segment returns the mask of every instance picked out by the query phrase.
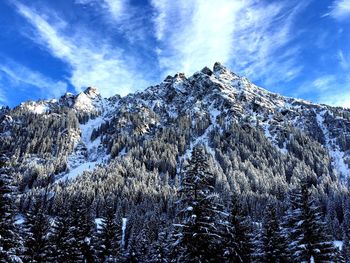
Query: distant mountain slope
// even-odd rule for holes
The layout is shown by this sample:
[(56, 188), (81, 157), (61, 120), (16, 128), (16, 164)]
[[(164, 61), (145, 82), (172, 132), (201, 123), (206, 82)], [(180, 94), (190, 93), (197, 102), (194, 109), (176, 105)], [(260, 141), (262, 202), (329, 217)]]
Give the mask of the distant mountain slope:
[[(346, 109), (314, 104), (298, 99), (284, 97), (267, 91), (254, 85), (247, 79), (234, 74), (217, 62), (213, 69), (205, 68), (187, 79), (181, 72), (172, 77), (168, 76), (161, 84), (147, 88), (145, 91), (123, 97), (117, 96), (103, 99), (95, 88), (88, 88), (85, 92), (75, 95), (67, 93), (58, 100), (26, 102), (11, 110), (3, 108), (0, 115), (1, 127), (0, 151), (12, 157), (13, 164), (22, 172), (21, 179), (23, 188), (71, 179), (85, 171), (91, 170), (97, 165), (106, 165), (115, 158), (123, 159), (135, 149), (156, 138), (173, 147), (170, 158), (160, 157), (163, 161), (154, 161), (151, 167), (155, 166), (162, 173), (169, 172), (173, 177), (195, 144), (201, 143), (206, 145), (214, 160), (218, 161), (220, 154), (225, 155), (225, 149), (216, 143), (225, 138), (232, 125), (237, 125), (247, 133), (256, 128), (278, 151), (281, 156), (292, 156), (302, 161), (318, 176), (326, 174), (331, 176), (335, 175), (344, 180), (349, 176), (350, 154), (350, 110)], [(162, 138), (165, 133), (174, 133), (175, 141), (169, 142)], [(38, 175), (37, 169), (46, 171)], [(147, 149), (142, 150), (147, 154)]]

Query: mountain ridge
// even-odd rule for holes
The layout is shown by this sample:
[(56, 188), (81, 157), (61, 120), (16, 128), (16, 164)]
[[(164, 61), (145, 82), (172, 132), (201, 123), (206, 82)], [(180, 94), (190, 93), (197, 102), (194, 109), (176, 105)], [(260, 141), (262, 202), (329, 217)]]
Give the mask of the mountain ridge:
[[(76, 95), (67, 93), (58, 100), (40, 100), (36, 102), (26, 102), (21, 104), (8, 112), (42, 115), (44, 119), (55, 114), (60, 118), (62, 110), (76, 117), (74, 128), (68, 131), (69, 135), (67, 139), (69, 151), (65, 153), (64, 160), (59, 172), (54, 173), (53, 180), (63, 181), (68, 178), (72, 179), (83, 172), (94, 169), (96, 165), (106, 164), (123, 152), (121, 156), (126, 155), (127, 145), (115, 147), (110, 146), (110, 141), (118, 140), (126, 134), (139, 137), (141, 141), (156, 134), (160, 128), (172, 127), (177, 118), (191, 118), (191, 129), (198, 130), (188, 138), (182, 154), (176, 156), (178, 162), (188, 156), (193, 146), (203, 142), (215, 158), (215, 150), (211, 146), (210, 134), (217, 133), (222, 134), (223, 130), (234, 123), (238, 123), (249, 129), (256, 127), (260, 129), (268, 140), (283, 154), (288, 154), (287, 145), (291, 138), (288, 129), (293, 128), (299, 129), (314, 141), (322, 145), (328, 152), (332, 161), (332, 168), (339, 177), (345, 180), (349, 175), (350, 154), (349, 149), (350, 141), (350, 110), (331, 106), (316, 104), (299, 99), (290, 98), (268, 91), (253, 84), (246, 78), (238, 76), (219, 63), (215, 63), (212, 70), (206, 67), (187, 78), (181, 73), (166, 77), (160, 84), (149, 87), (142, 91), (122, 97), (116, 95), (109, 98), (102, 98), (97, 89), (91, 87)], [(1, 119), (4, 127), (9, 127), (13, 116), (3, 113)], [(4, 128), (2, 134), (10, 134), (9, 129)], [(179, 170), (179, 163), (175, 169)]]
[[(123, 245), (120, 256), (126, 256), (135, 251), (138, 259), (143, 262), (155, 262), (141, 259), (146, 255), (159, 252), (153, 246), (163, 246), (173, 252), (175, 230), (184, 219), (183, 212), (190, 213), (189, 222), (197, 217), (194, 207), (198, 202), (187, 206), (183, 202), (183, 189), (189, 186), (187, 194), (192, 199), (192, 186), (200, 186), (210, 200), (217, 200), (221, 211), (219, 219), (212, 218), (212, 226), (230, 225), (226, 217), (235, 210), (232, 206), (232, 195), (237, 197), (247, 222), (251, 228), (247, 234), (254, 236), (254, 249), (259, 253), (261, 238), (264, 232), (266, 214), (274, 209), (278, 218), (304, 220), (300, 211), (316, 211), (317, 225), (325, 225), (331, 236), (320, 240), (323, 245), (326, 239), (331, 248), (333, 240), (343, 240), (345, 248), (349, 242), (343, 237), (348, 231), (350, 180), (350, 111), (346, 109), (314, 104), (302, 100), (284, 97), (267, 91), (252, 84), (248, 79), (238, 76), (219, 64), (215, 64), (213, 70), (206, 68), (187, 78), (181, 73), (166, 77), (160, 84), (149, 87), (145, 90), (123, 97), (116, 95), (109, 98), (102, 98), (94, 87), (76, 95), (67, 93), (59, 99), (24, 103), (13, 109), (0, 108), (0, 152), (1, 176), (15, 184), (13, 198), (19, 223), (27, 227), (30, 222), (39, 222), (30, 218), (38, 215), (37, 208), (41, 209), (39, 215), (47, 218), (47, 222), (54, 226), (46, 237), (56, 233), (55, 221), (67, 215), (68, 229), (91, 229), (81, 240), (92, 241), (91, 249), (95, 247), (94, 242), (98, 242), (107, 215), (122, 227), (117, 227), (116, 231), (122, 230), (122, 238), (117, 238)], [(293, 199), (302, 196), (304, 200), (295, 208)], [(226, 239), (216, 239), (225, 249), (227, 245)], [(290, 243), (296, 242), (296, 237), (288, 237)], [(299, 223), (293, 221), (292, 227), (301, 227)], [(286, 233), (293, 233), (293, 228), (287, 227)], [(22, 236), (31, 237), (31, 232), (25, 232)], [(202, 185), (208, 178), (210, 185)], [(81, 225), (81, 220), (90, 226)], [(66, 235), (76, 237), (68, 231)], [(163, 240), (162, 233), (168, 236)], [(71, 214), (75, 219), (70, 221)], [(121, 259), (115, 262), (126, 262)]]

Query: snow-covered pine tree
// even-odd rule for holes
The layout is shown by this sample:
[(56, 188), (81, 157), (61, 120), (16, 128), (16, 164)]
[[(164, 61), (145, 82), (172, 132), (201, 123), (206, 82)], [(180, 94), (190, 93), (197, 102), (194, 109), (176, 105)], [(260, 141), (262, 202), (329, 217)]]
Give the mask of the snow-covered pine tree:
[(149, 254), (150, 244), (149, 239), (147, 235), (147, 233), (145, 229), (142, 229), (137, 233), (134, 232), (133, 242), (135, 244), (131, 246), (135, 249), (135, 251), (139, 262), (145, 262), (147, 258), (148, 252)]
[(286, 263), (290, 262), (290, 259), (288, 251), (288, 247), (287, 242), (282, 233), (279, 221), (276, 214), (276, 209), (273, 204), (269, 204), (266, 208), (264, 217), (262, 225), (262, 229), (260, 245), (260, 254), (261, 252), (260, 258), (261, 262), (266, 263)]
[(344, 205), (344, 216), (342, 228), (343, 232), (343, 238), (342, 255), (346, 263), (350, 263), (350, 209), (349, 211), (350, 205)]
[(350, 263), (350, 241), (348, 235), (344, 233), (343, 240), (343, 244), (341, 253), (345, 263)]
[(115, 260), (120, 252), (121, 232), (121, 227), (118, 223), (116, 217), (116, 210), (112, 201), (110, 200), (106, 200), (105, 205), (105, 213), (102, 217), (101, 225), (99, 227), (98, 231), (96, 235), (97, 256), (101, 262), (116, 262)]
[(49, 219), (47, 215), (46, 206), (47, 202), (46, 193), (34, 197), (33, 204), (29, 211), (25, 214), (24, 228), (25, 232), (24, 243), (25, 248), (24, 251), (24, 262), (46, 262), (48, 255), (48, 233), (50, 225)]
[(85, 197), (77, 194), (71, 202), (71, 208), (70, 213), (72, 222), (70, 230), (73, 238), (73, 246), (77, 248), (77, 261), (81, 260), (81, 261), (89, 263), (95, 261), (94, 257), (94, 253), (92, 245), (92, 238), (94, 234), (95, 228), (95, 224), (92, 218), (90, 205), (87, 201)]
[(160, 228), (157, 239), (152, 245), (150, 249), (149, 258), (148, 262), (159, 263), (167, 263), (169, 262), (167, 257), (168, 253), (166, 244), (167, 244), (168, 233), (166, 231), (162, 231)]
[(298, 262), (312, 262), (313, 260), (316, 262), (337, 262), (337, 251), (330, 239), (326, 234), (324, 224), (318, 211), (319, 209), (315, 204), (308, 187), (307, 181), (301, 183), (301, 187), (291, 192), (290, 197), (290, 208), (287, 212), (285, 219), (287, 223), (284, 230), (288, 235), (289, 249), (293, 261)]
[(15, 223), (15, 214), (14, 201), (15, 187), (10, 177), (10, 170), (7, 164), (9, 159), (5, 156), (1, 156), (0, 159), (0, 225), (0, 263), (21, 262), (18, 256), (20, 245), (20, 240)]
[(127, 249), (123, 251), (123, 253), (118, 257), (118, 261), (124, 263), (137, 263), (142, 262), (139, 257), (143, 256), (139, 254), (137, 250), (137, 245), (138, 245), (136, 241), (132, 236), (129, 241)]
[(59, 214), (55, 217), (54, 222), (50, 230), (49, 241), (49, 250), (48, 261), (51, 262), (63, 263), (70, 262), (75, 262), (78, 258), (78, 252), (77, 247), (75, 247), (73, 243), (74, 237), (72, 234), (71, 229), (72, 219), (69, 212), (68, 205), (64, 201), (60, 207)]
[(151, 218), (148, 225), (148, 229), (152, 236), (151, 247), (150, 245), (148, 256), (148, 262), (161, 263), (169, 263), (168, 257), (169, 253), (168, 249), (170, 235), (171, 232), (169, 228), (167, 228), (169, 219), (166, 216), (162, 215), (159, 210), (155, 215), (155, 216)]
[(181, 212), (181, 223), (175, 225), (177, 229), (174, 234), (177, 239), (173, 248), (178, 252), (176, 262), (220, 262), (223, 258), (223, 253), (220, 244), (223, 240), (220, 231), (220, 221), (221, 213), (217, 195), (214, 191), (215, 181), (214, 175), (209, 171), (208, 158), (202, 146), (196, 146), (192, 152), (192, 156), (187, 167), (185, 167), (179, 192), (181, 196), (179, 203), (183, 209)]
[(225, 238), (224, 245), (225, 243), (224, 254), (225, 260), (228, 262), (247, 263), (252, 262), (252, 258), (253, 244), (251, 236), (251, 229), (247, 220), (243, 214), (240, 198), (235, 191), (232, 196), (231, 211), (228, 222), (225, 226)]

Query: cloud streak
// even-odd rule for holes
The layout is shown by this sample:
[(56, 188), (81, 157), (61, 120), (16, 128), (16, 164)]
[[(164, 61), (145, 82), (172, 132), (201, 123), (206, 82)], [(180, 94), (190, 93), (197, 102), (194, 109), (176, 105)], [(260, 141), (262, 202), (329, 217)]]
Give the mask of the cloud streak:
[(177, 1), (154, 0), (152, 3), (155, 13), (154, 19), (156, 36), (159, 42), (157, 50), (158, 54), (159, 64), (166, 74), (182, 71), (188, 74), (192, 73), (204, 66), (212, 64), (216, 61), (220, 61), (224, 63), (228, 62), (230, 58), (230, 48), (232, 45), (232, 36), (234, 29), (235, 14), (242, 8), (242, 3), (235, 1), (230, 1), (220, 0), (214, 3), (214, 1), (187, 1), (183, 0)]
[(46, 49), (49, 53), (67, 63), (71, 70), (71, 76), (69, 79), (70, 83), (74, 86), (77, 92), (88, 86), (94, 86), (98, 87), (103, 96), (111, 96), (117, 93), (124, 95), (140, 87), (146, 86), (147, 82), (134, 70), (133, 59), (125, 55), (122, 49), (117, 47), (113, 47), (108, 43), (100, 39), (95, 39), (93, 33), (81, 28), (73, 31), (60, 20), (52, 21), (48, 21), (47, 16), (39, 13), (35, 10), (18, 2), (14, 2), (18, 12), (31, 24), (34, 31), (33, 34), (24, 34), (39, 44), (42, 48)]
[[(31, 89), (36, 88), (39, 92), (42, 98), (46, 98), (59, 97), (67, 91), (67, 83), (60, 81), (56, 81), (49, 78), (45, 76), (39, 72), (31, 70), (27, 67), (10, 60), (2, 59), (3, 63), (0, 64), (0, 77), (4, 80), (8, 80), (11, 84), (11, 86), (19, 90), (25, 91), (27, 89)], [(0, 101), (7, 102), (7, 97), (4, 91), (0, 91)]]
[(341, 21), (345, 19), (346, 18), (350, 17), (350, 2), (347, 0), (336, 0), (330, 8), (331, 8), (331, 10), (330, 12), (326, 14), (326, 16), (330, 16), (336, 19)]
[(292, 47), (285, 51), (281, 50), (291, 43), (295, 35), (292, 32), (295, 17), (306, 4), (291, 5), (286, 2), (274, 3), (269, 4), (252, 0), (240, 1), (221, 0), (217, 1), (180, 1), (172, 2), (164, 0), (153, 0), (152, 5), (155, 11), (154, 20), (156, 36), (159, 43), (157, 50), (160, 67), (168, 74), (179, 70), (190, 74), (204, 66), (213, 64), (216, 60), (227, 64), (239, 73), (244, 74), (253, 79), (273, 80), (278, 82), (282, 77), (284, 81), (293, 79), (303, 68), (297, 64), (297, 56), (299, 52), (299, 47)]
[(0, 107), (4, 106), (4, 104), (5, 106), (7, 102), (7, 98), (4, 92), (0, 89)]
[(345, 91), (340, 93), (336, 94), (333, 92), (328, 93), (324, 94), (318, 98), (318, 100), (320, 103), (324, 103), (333, 106), (339, 106), (350, 109), (350, 91), (346, 90)]
[(124, 37), (130, 43), (134, 44), (139, 41), (144, 41), (147, 37), (148, 30), (145, 27), (144, 21), (146, 20), (146, 17), (144, 8), (139, 8), (131, 4), (129, 0), (78, 0), (74, 3), (89, 6), (87, 5), (93, 6), (95, 12), (100, 14), (107, 23), (108, 27), (116, 31)]

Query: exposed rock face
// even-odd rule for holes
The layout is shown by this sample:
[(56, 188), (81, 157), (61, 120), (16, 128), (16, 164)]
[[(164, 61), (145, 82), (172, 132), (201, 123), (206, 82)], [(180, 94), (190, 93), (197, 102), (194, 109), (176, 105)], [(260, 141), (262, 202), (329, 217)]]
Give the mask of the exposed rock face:
[[(176, 154), (178, 169), (185, 150), (189, 151), (195, 143), (205, 143), (210, 149), (213, 144), (213, 134), (223, 139), (227, 129), (233, 125), (239, 125), (248, 132), (253, 129), (258, 129), (282, 155), (293, 154), (298, 150), (291, 147), (301, 132), (306, 139), (305, 145), (311, 142), (323, 148), (331, 159), (331, 167), (315, 168), (319, 164), (313, 163), (315, 171), (327, 169), (326, 174), (336, 175), (343, 179), (349, 176), (350, 150), (350, 110), (311, 103), (303, 100), (285, 97), (267, 91), (252, 84), (249, 80), (230, 71), (219, 63), (215, 63), (213, 70), (206, 67), (188, 78), (182, 73), (169, 76), (158, 85), (150, 87), (143, 91), (122, 98), (118, 95), (106, 99), (102, 98), (97, 89), (92, 87), (77, 95), (67, 93), (58, 101), (27, 102), (12, 110), (3, 112), (0, 119), (5, 124), (1, 130), (7, 141), (0, 150), (16, 152), (16, 136), (20, 135), (19, 130), (25, 129), (22, 119), (35, 114), (45, 119), (54, 119), (58, 122), (65, 123), (56, 136), (63, 136), (64, 131), (71, 136), (64, 147), (59, 140), (55, 141), (55, 147), (66, 148), (63, 158), (56, 152), (51, 152), (53, 160), (60, 158), (60, 169), (55, 169), (55, 173), (67, 173), (67, 166), (71, 169), (87, 162), (93, 162), (92, 168), (96, 164), (107, 163), (118, 155), (118, 150), (141, 146), (144, 141), (157, 136), (167, 129), (182, 129), (174, 126), (186, 119), (191, 119), (191, 133), (185, 136), (181, 152)], [(28, 157), (24, 149), (17, 161), (29, 160), (26, 165), (43, 158), (31, 141), (31, 146), (21, 145), (21, 148), (34, 149)], [(68, 113), (70, 121), (78, 119), (80, 124), (72, 125), (64, 121)], [(40, 126), (40, 120), (34, 119), (33, 122)], [(127, 142), (128, 138), (133, 138), (132, 144)], [(211, 149), (215, 158), (215, 149)], [(300, 155), (301, 159), (307, 157)]]

